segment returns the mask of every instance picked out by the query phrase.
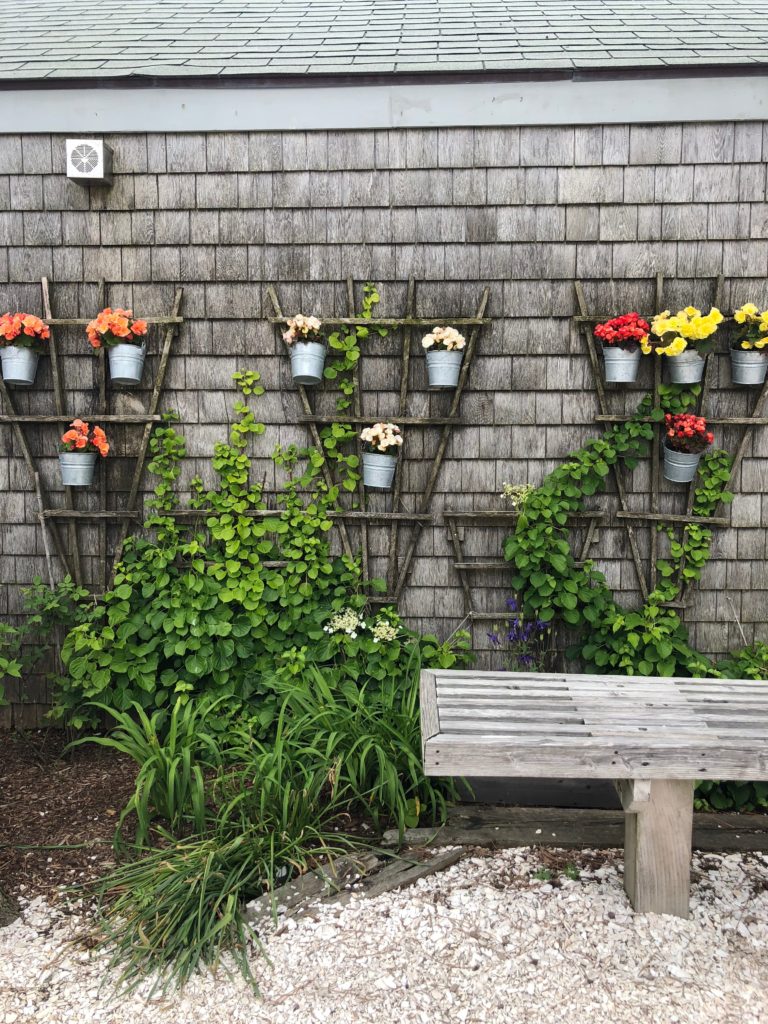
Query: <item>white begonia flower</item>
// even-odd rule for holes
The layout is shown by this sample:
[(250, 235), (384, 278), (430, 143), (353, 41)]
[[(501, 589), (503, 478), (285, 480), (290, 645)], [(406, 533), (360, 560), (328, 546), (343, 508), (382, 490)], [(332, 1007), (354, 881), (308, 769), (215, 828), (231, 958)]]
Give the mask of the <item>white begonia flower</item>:
[(434, 345), (445, 348), (447, 351), (460, 350), (465, 346), (466, 342), (465, 338), (454, 327), (447, 327), (437, 326), (433, 328), (432, 332), (424, 336), (421, 343), (426, 350)]
[(285, 342), (290, 345), (294, 343), (298, 336), (306, 337), (309, 333), (318, 333), (323, 323), (317, 317), (313, 316), (308, 317), (302, 314), (296, 314), (295, 316), (286, 320), (287, 329), (282, 335)]

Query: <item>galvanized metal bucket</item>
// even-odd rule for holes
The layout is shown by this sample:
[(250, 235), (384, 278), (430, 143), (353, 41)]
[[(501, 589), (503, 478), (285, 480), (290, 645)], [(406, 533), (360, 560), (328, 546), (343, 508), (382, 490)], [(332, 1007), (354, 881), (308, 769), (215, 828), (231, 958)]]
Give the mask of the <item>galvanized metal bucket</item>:
[(670, 448), (665, 443), (663, 447), (664, 461), (664, 478), (673, 482), (689, 482), (694, 479), (703, 452), (694, 454), (676, 451)]
[(142, 376), (146, 353), (146, 345), (118, 344), (108, 349), (110, 376), (113, 384), (125, 386), (134, 386), (140, 384)]
[(85, 487), (91, 485), (93, 481), (97, 457), (97, 452), (60, 452), (59, 459), (63, 486), (72, 487)]
[(325, 345), (318, 342), (309, 342), (295, 341), (292, 346), (290, 352), (292, 375), (294, 382), (305, 385), (313, 385), (322, 381), (326, 351)]
[(705, 364), (705, 360), (693, 350), (687, 350), (675, 356), (668, 356), (667, 360), (670, 371), (670, 380), (674, 383), (696, 383), (701, 381)]
[(39, 357), (39, 353), (30, 348), (13, 346), (0, 348), (0, 359), (2, 363), (2, 372), (5, 383), (19, 387), (28, 387), (34, 384)]
[(429, 387), (433, 389), (455, 388), (458, 382), (463, 355), (462, 350), (429, 349), (426, 354)]
[(632, 382), (636, 381), (641, 354), (639, 347), (632, 351), (628, 351), (618, 347), (604, 345), (602, 348), (604, 360), (605, 374), (605, 380), (609, 383)]
[(733, 384), (742, 385), (760, 385), (764, 382), (768, 368), (768, 353), (758, 350), (730, 349), (731, 361), (731, 375)]
[(397, 462), (396, 457), (385, 454), (367, 452), (362, 455), (363, 467), (363, 481), (365, 486), (372, 489), (385, 490), (391, 489)]

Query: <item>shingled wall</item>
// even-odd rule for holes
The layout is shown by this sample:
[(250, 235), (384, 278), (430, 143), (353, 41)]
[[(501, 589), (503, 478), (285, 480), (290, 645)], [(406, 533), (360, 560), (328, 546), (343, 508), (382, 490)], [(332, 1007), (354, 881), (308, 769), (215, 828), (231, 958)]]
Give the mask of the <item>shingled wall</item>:
[[(423, 534), (401, 609), (415, 625), (447, 635), (463, 618), (463, 601), (441, 508), (502, 507), (498, 494), (504, 481), (537, 483), (571, 450), (595, 433), (596, 402), (584, 347), (569, 319), (575, 311), (573, 279), (581, 278), (591, 308), (599, 312), (654, 311), (653, 274), (665, 274), (667, 306), (710, 303), (716, 274), (725, 274), (724, 309), (749, 300), (768, 305), (767, 131), (762, 123), (252, 134), (189, 134), (107, 137), (115, 152), (115, 184), (88, 190), (66, 180), (63, 138), (0, 136), (0, 307), (41, 313), (39, 277), (51, 277), (55, 316), (90, 316), (97, 311), (96, 279), (106, 277), (109, 301), (145, 314), (169, 312), (176, 283), (184, 284), (184, 325), (174, 347), (162, 408), (178, 410), (189, 449), (182, 485), (198, 472), (208, 477), (213, 443), (225, 436), (234, 398), (230, 375), (239, 368), (258, 368), (268, 389), (257, 408), (269, 431), (254, 443), (258, 475), (276, 484), (269, 452), (276, 442), (308, 442), (281, 341), (267, 321), (266, 284), (275, 283), (285, 310), (345, 315), (347, 275), (380, 283), (382, 315), (403, 315), (408, 276), (418, 279), (417, 313), (441, 321), (474, 313), (484, 285), (489, 284), (491, 324), (483, 332), (461, 409), (464, 424), (454, 431), (432, 506), (437, 521)], [(763, 430), (756, 431), (742, 468), (730, 528), (717, 532), (710, 563), (687, 615), (695, 645), (713, 655), (741, 644), (736, 613), (748, 640), (768, 638), (765, 613), (767, 504)], [(0, 461), (0, 615), (14, 617), (20, 606), (19, 587), (46, 570), (34, 491), (8, 425)], [(399, 346), (394, 340), (373, 340), (362, 364), (363, 406), (373, 418), (395, 411)], [(61, 330), (68, 411), (86, 416), (96, 400), (94, 361), (79, 329)], [(629, 602), (639, 599), (625, 534), (614, 521), (593, 551), (610, 584)], [(437, 443), (438, 429), (409, 431), (403, 506), (413, 510)], [(116, 457), (109, 460), (111, 501), (121, 503), (138, 436), (136, 427), (112, 431)], [(711, 415), (746, 415), (754, 396), (731, 388), (726, 354), (718, 356)], [(62, 504), (55, 462), (56, 427), (28, 429), (54, 504)], [(410, 415), (444, 415), (447, 397), (426, 393), (423, 360), (413, 358)], [(43, 359), (36, 388), (19, 399), (21, 412), (53, 412), (50, 367)], [(18, 722), (32, 722), (48, 695), (38, 683), (10, 690)], [(466, 555), (497, 557), (503, 530), (466, 529)], [(476, 575), (479, 608), (504, 608), (504, 578)], [(646, 363), (637, 388), (609, 396), (616, 412), (631, 411), (652, 380)], [(629, 484), (631, 506), (648, 508), (649, 466), (640, 465)], [(661, 509), (681, 512), (682, 494), (668, 490)], [(386, 553), (388, 532), (372, 530), (372, 551)], [(733, 451), (739, 433), (719, 430), (717, 441)], [(113, 411), (137, 411), (136, 398), (117, 398)], [(95, 531), (83, 529), (83, 551), (95, 552)], [(644, 555), (650, 548), (647, 528), (638, 534)], [(614, 508), (611, 495), (593, 501)], [(90, 553), (85, 570), (96, 574)], [(144, 380), (151, 385), (155, 360)]]

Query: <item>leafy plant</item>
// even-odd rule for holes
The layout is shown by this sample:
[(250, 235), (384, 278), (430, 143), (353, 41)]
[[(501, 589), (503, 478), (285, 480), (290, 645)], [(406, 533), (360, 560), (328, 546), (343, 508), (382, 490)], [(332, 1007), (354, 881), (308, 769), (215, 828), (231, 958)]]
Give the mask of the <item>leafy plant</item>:
[(354, 848), (357, 841), (338, 832), (338, 796), (333, 780), (313, 766), (288, 755), (278, 738), (276, 746), (257, 755), (247, 770), (230, 778), (228, 784), (235, 796), (212, 816), (207, 831), (182, 840), (161, 830), (162, 846), (129, 863), (123, 864), (95, 884), (102, 934), (111, 951), (110, 967), (118, 969), (120, 980), (130, 991), (151, 975), (150, 995), (174, 985), (182, 986), (201, 964), (220, 965), (222, 952), (228, 952), (251, 985), (256, 987), (248, 959), (249, 948), (259, 940), (242, 915), (245, 901), (275, 889), (287, 876), (303, 873)]
[(764, 680), (768, 680), (768, 643), (758, 642), (753, 645), (744, 648), (717, 663), (717, 669), (722, 678)]
[(285, 739), (300, 761), (320, 758), (322, 763), (334, 766), (336, 781), (348, 802), (369, 814), (377, 827), (390, 818), (401, 832), (417, 824), (422, 813), (435, 821), (444, 819), (448, 801), (458, 797), (452, 781), (427, 778), (423, 773), (418, 705), (419, 667), (418, 655), (415, 649), (405, 675), (378, 683), (369, 679), (355, 683), (336, 672), (311, 665), (284, 690)]
[(3, 680), (7, 678), (17, 679), (21, 677), (22, 666), (19, 657), (21, 642), (21, 633), (17, 628), (4, 623), (0, 623), (0, 707), (5, 702)]
[(380, 296), (373, 282), (366, 282), (363, 289), (363, 302), (359, 318), (372, 321), (371, 326), (361, 325), (342, 325), (328, 337), (329, 349), (336, 353), (336, 358), (326, 366), (324, 373), (325, 379), (334, 381), (342, 393), (336, 404), (337, 410), (342, 411), (350, 407), (355, 388), (353, 374), (361, 355), (360, 343), (368, 338), (372, 330), (381, 336), (386, 336), (388, 332), (385, 328), (376, 325), (372, 318), (376, 306), (380, 301)]
[(213, 734), (207, 731), (208, 720), (222, 700), (204, 699), (198, 702), (185, 703), (178, 699), (169, 715), (166, 710), (157, 710), (149, 718), (141, 706), (133, 703), (130, 714), (96, 702), (94, 706), (112, 718), (116, 725), (107, 736), (90, 736), (73, 742), (69, 748), (85, 744), (96, 744), (129, 756), (139, 767), (134, 793), (120, 814), (116, 832), (118, 846), (123, 838), (123, 828), (128, 817), (135, 814), (136, 826), (135, 845), (140, 848), (148, 846), (152, 828), (158, 817), (163, 819), (171, 833), (178, 837), (190, 830), (199, 835), (206, 833), (207, 822), (205, 773), (223, 767), (224, 755)]

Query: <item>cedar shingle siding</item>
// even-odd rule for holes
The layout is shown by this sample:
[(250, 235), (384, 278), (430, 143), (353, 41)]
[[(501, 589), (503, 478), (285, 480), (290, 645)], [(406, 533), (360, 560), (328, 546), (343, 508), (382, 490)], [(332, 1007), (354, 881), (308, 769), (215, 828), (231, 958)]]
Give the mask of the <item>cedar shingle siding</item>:
[[(52, 277), (54, 316), (90, 316), (97, 311), (96, 279), (107, 277), (109, 301), (145, 314), (168, 312), (176, 283), (184, 284), (184, 324), (170, 364), (163, 408), (179, 411), (189, 448), (181, 485), (198, 472), (208, 477), (213, 444), (224, 436), (235, 395), (229, 378), (237, 368), (258, 368), (268, 389), (256, 408), (270, 429), (254, 442), (257, 475), (276, 483), (269, 454), (276, 441), (308, 443), (282, 343), (269, 323), (265, 286), (275, 282), (284, 310), (345, 314), (345, 276), (381, 284), (380, 315), (402, 316), (408, 275), (418, 279), (417, 313), (441, 321), (474, 313), (484, 284), (489, 283), (491, 325), (484, 330), (461, 409), (464, 425), (455, 429), (431, 508), (501, 505), (496, 496), (504, 481), (538, 483), (568, 452), (598, 431), (589, 364), (569, 317), (575, 312), (573, 280), (580, 277), (594, 312), (654, 311), (653, 274), (664, 272), (666, 306), (708, 305), (714, 294), (713, 276), (725, 273), (724, 310), (749, 300), (768, 306), (768, 212), (765, 162), (768, 140), (763, 123), (627, 127), (470, 129), (106, 137), (115, 150), (115, 185), (88, 190), (66, 180), (63, 137), (0, 137), (0, 307), (41, 313), (39, 277)], [(731, 601), (748, 639), (768, 639), (765, 615), (768, 462), (758, 457), (766, 434), (758, 429), (743, 464), (730, 529), (715, 532), (712, 557), (687, 615), (697, 647), (715, 655), (740, 644)], [(0, 613), (13, 615), (19, 610), (19, 587), (46, 570), (34, 492), (7, 425), (0, 467)], [(464, 614), (447, 528), (439, 521), (424, 532), (401, 607), (414, 624), (448, 634)], [(396, 408), (397, 344), (375, 339), (362, 361), (363, 407), (373, 417)], [(69, 411), (86, 416), (96, 399), (94, 363), (80, 329), (59, 329)], [(606, 528), (594, 550), (610, 584), (629, 602), (639, 597), (623, 530)], [(413, 510), (439, 436), (435, 429), (409, 431), (403, 502)], [(718, 356), (710, 414), (748, 415), (755, 393), (731, 388), (727, 355)], [(27, 428), (55, 504), (59, 503), (55, 428)], [(413, 358), (410, 415), (444, 415), (447, 398), (426, 393), (423, 359)], [(20, 412), (53, 412), (50, 365), (43, 359), (35, 389), (19, 396)], [(112, 429), (116, 458), (110, 460), (110, 490), (129, 477), (126, 455), (138, 438), (136, 428)], [(465, 555), (497, 557), (503, 531), (465, 530)], [(476, 575), (481, 608), (503, 608), (504, 578)], [(648, 507), (649, 466), (641, 463), (629, 482), (631, 507)], [(636, 391), (611, 395), (614, 411), (631, 411), (652, 380), (649, 359)], [(372, 553), (386, 553), (389, 531), (371, 529)], [(740, 434), (717, 427), (716, 441), (733, 452)], [(135, 397), (123, 393), (113, 411), (139, 411)], [(662, 499), (662, 510), (680, 511), (681, 496)], [(647, 557), (650, 533), (640, 526), (637, 539)], [(96, 550), (85, 527), (83, 551)], [(332, 410), (330, 394), (317, 409)], [(97, 501), (95, 490), (77, 500)], [(26, 697), (43, 703), (44, 691)]]

